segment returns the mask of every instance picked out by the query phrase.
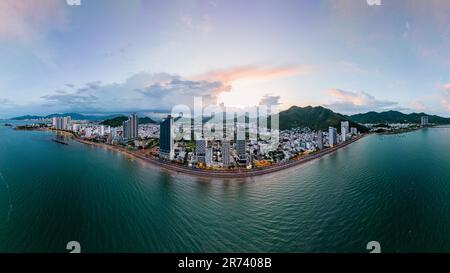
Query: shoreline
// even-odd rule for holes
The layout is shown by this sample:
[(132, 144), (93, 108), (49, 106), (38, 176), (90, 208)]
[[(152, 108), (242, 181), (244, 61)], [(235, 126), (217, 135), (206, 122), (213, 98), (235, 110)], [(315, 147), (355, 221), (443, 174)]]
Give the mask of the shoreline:
[(178, 174), (180, 173), (196, 177), (211, 178), (229, 178), (227, 179), (250, 177), (260, 176), (277, 172), (305, 164), (306, 163), (333, 153), (361, 139), (370, 134), (371, 133), (362, 134), (344, 143), (341, 143), (333, 147), (308, 155), (296, 160), (291, 160), (285, 163), (271, 165), (267, 167), (250, 169), (228, 170), (213, 170), (192, 168), (174, 163), (161, 160), (156, 158), (148, 157), (135, 151), (131, 151), (123, 147), (102, 143), (90, 141), (77, 136), (73, 132), (57, 130), (48, 128), (31, 128), (29, 129), (18, 129), (21, 130), (27, 130), (48, 131), (66, 134), (74, 140), (85, 145), (94, 146), (121, 153), (143, 161), (158, 167), (166, 171)]
[(298, 166), (330, 154), (335, 152), (359, 140), (369, 134), (363, 134), (348, 141), (327, 149), (301, 158), (297, 160), (292, 160), (285, 163), (272, 165), (267, 167), (247, 170), (248, 169), (240, 169), (239, 171), (225, 170), (208, 170), (192, 168), (145, 156), (137, 152), (128, 150), (123, 147), (89, 141), (78, 137), (72, 134), (74, 140), (82, 144), (104, 148), (124, 154), (128, 155), (159, 167), (167, 171), (199, 177), (218, 178), (238, 178), (259, 176), (269, 174), (288, 169), (293, 167)]

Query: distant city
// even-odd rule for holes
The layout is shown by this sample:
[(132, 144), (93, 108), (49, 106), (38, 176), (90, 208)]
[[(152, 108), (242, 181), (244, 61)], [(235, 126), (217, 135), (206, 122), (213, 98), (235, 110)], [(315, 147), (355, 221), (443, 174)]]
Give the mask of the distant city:
[[(129, 152), (135, 152), (140, 156), (178, 165), (192, 169), (229, 171), (245, 169), (247, 170), (265, 168), (284, 164), (313, 156), (336, 147), (364, 136), (356, 127), (351, 127), (349, 121), (345, 120), (340, 122), (340, 129), (329, 125), (328, 130), (313, 130), (307, 127), (299, 127), (277, 131), (277, 142), (266, 141), (258, 135), (257, 139), (250, 140), (248, 134), (258, 134), (260, 127), (251, 125), (248, 121), (241, 123), (234, 119), (231, 130), (234, 134), (231, 139), (214, 139), (198, 138), (175, 140), (175, 131), (183, 128), (175, 128), (174, 117), (169, 115), (159, 123), (153, 121), (140, 125), (138, 115), (134, 113), (123, 121), (121, 125), (111, 126), (109, 120), (104, 121), (72, 120), (70, 116), (55, 116), (50, 119), (42, 119), (39, 123), (25, 126), (25, 128), (44, 128), (73, 134), (75, 138), (85, 142), (90, 142), (125, 149)], [(420, 116), (420, 123), (376, 124), (364, 124), (372, 133), (391, 133), (402, 132), (430, 126), (428, 116)], [(244, 128), (247, 133), (245, 139), (237, 139), (238, 128)], [(207, 122), (200, 130), (206, 130)]]

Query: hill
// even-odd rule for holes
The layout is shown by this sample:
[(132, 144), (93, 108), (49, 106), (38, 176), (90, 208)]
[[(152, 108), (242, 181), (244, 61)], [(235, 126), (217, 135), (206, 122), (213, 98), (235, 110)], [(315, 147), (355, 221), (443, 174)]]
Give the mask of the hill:
[[(104, 120), (101, 124), (102, 125), (107, 125), (113, 127), (117, 127), (122, 126), (122, 123), (127, 120), (128, 120), (128, 117), (124, 116), (119, 116), (113, 118)], [(154, 123), (156, 124), (157, 122), (152, 119), (148, 117), (139, 117), (138, 120), (139, 124), (147, 124)]]
[(435, 115), (431, 115), (424, 113), (417, 113), (405, 114), (398, 111), (387, 111), (379, 113), (372, 111), (366, 113), (358, 114), (350, 116), (351, 119), (356, 122), (363, 123), (413, 123), (420, 124), (422, 116), (428, 116), (429, 123), (440, 124), (450, 124), (450, 118), (446, 118)]
[(339, 129), (341, 125), (341, 121), (349, 121), (351, 127), (355, 127), (361, 132), (367, 132), (368, 128), (355, 122), (347, 116), (333, 112), (332, 110), (320, 106), (314, 107), (310, 106), (304, 107), (293, 106), (287, 110), (279, 112), (279, 121), (281, 130), (289, 129), (297, 127), (308, 127), (314, 130), (328, 130), (328, 127), (331, 126)]

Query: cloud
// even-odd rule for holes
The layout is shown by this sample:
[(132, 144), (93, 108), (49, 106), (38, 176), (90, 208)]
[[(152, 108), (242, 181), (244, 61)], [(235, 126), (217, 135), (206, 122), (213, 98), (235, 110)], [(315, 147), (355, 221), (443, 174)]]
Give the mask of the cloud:
[(203, 103), (207, 105), (216, 105), (218, 97), (221, 93), (230, 91), (231, 87), (226, 85), (219, 81), (200, 81), (184, 80), (177, 76), (173, 76), (171, 80), (167, 82), (157, 82), (143, 89), (136, 90), (151, 99), (158, 100), (161, 106), (166, 105), (181, 104), (192, 105), (194, 96), (201, 96), (203, 99)]
[(448, 84), (444, 84), (443, 87), (444, 90), (450, 93), (450, 83), (446, 83)]
[(2, 0), (0, 3), (0, 40), (18, 40), (22, 42), (31, 42), (48, 31), (60, 29), (64, 26), (67, 20), (67, 15), (63, 5), (65, 5), (64, 1), (52, 0), (29, 1), (25, 0)]
[[(186, 78), (178, 75), (166, 73), (151, 73), (143, 72), (134, 74), (123, 82), (117, 83), (104, 83), (99, 80), (88, 82), (76, 88), (74, 84), (66, 84), (62, 89), (58, 89), (50, 94), (41, 97), (43, 107), (51, 108), (58, 111), (103, 112), (110, 112), (140, 110), (170, 110), (174, 105), (181, 104), (193, 107), (194, 97), (202, 96), (204, 105), (217, 105), (219, 96), (224, 92), (231, 92), (233, 82), (243, 79), (270, 79), (297, 74), (307, 73), (306, 68), (297, 66), (272, 68), (252, 66), (242, 66), (235, 68), (211, 71), (195, 77)], [(279, 105), (280, 97), (267, 94), (261, 98), (260, 103)]]
[(55, 108), (61, 111), (100, 112), (108, 112), (155, 109), (156, 110), (170, 110), (175, 104), (184, 104), (192, 106), (195, 96), (202, 96), (204, 104), (217, 104), (217, 98), (220, 93), (229, 91), (231, 87), (218, 81), (197, 81), (185, 79), (180, 76), (166, 73), (150, 73), (143, 72), (132, 75), (124, 83), (115, 83), (105, 84), (100, 81), (87, 82), (84, 86), (74, 90), (71, 87), (69, 91), (63, 90), (57, 90), (51, 94), (40, 97), (43, 101), (42, 106)]
[(101, 87), (102, 81), (98, 80), (97, 81), (93, 81), (93, 82), (86, 83), (87, 88), (92, 89), (99, 89)]
[(0, 98), (0, 107), (4, 108), (8, 108), (16, 105), (15, 104), (13, 101), (12, 101), (8, 99)]
[(423, 111), (427, 109), (427, 108), (423, 102), (419, 101), (413, 101), (412, 103), (411, 101), (411, 106), (413, 110)]
[(53, 68), (57, 67), (54, 55), (52, 51), (47, 38), (51, 32), (65, 30), (68, 24), (68, 15), (65, 1), (59, 0), (41, 0), (37, 1), (19, 0), (0, 0), (0, 42), (7, 42), (4, 44), (10, 44), (15, 47), (19, 47), (26, 50), (37, 58), (41, 62), (46, 65)]
[(442, 105), (447, 109), (445, 110), (450, 110), (450, 98), (443, 98), (441, 101)]
[(373, 96), (367, 93), (362, 91), (358, 92), (354, 92), (346, 91), (338, 89), (332, 89), (328, 91), (329, 95), (333, 97), (338, 100), (324, 106), (331, 108), (336, 111), (346, 113), (354, 113), (372, 111), (383, 111), (387, 110), (398, 109), (398, 103), (396, 102), (385, 100), (378, 100)]
[(114, 50), (110, 51), (107, 53), (106, 54), (107, 57), (124, 56), (126, 55), (128, 51), (132, 48), (132, 43), (129, 42), (124, 45)]
[(290, 76), (295, 75), (302, 75), (309, 74), (312, 70), (312, 68), (308, 66), (288, 66), (271, 68), (269, 67), (262, 67), (251, 65), (243, 66), (236, 67), (229, 69), (214, 70), (204, 74), (193, 77), (193, 79), (200, 80), (200, 79), (207, 80), (220, 81), (226, 83), (231, 83), (240, 80), (269, 80), (277, 78)]
[(259, 105), (269, 105), (267, 106), (276, 105), (280, 105), (280, 101), (279, 103), (281, 97), (279, 96), (275, 96), (267, 94), (260, 99)]
[(439, 96), (441, 104), (445, 109), (450, 111), (450, 83), (447, 83), (443, 85), (442, 86)]
[(96, 110), (95, 104), (99, 103), (99, 99), (97, 96), (93, 95), (68, 94), (56, 93), (58, 94), (48, 95), (40, 97), (46, 101), (42, 106), (47, 107), (61, 107), (61, 109), (67, 109), (73, 111), (81, 110), (84, 111), (89, 111)]

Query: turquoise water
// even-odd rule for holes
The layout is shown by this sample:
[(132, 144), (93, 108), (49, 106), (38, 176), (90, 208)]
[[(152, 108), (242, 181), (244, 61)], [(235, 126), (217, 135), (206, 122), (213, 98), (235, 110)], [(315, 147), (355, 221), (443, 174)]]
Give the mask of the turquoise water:
[(379, 241), (383, 252), (450, 252), (450, 128), (430, 129), (394, 136), (368, 136), (337, 152), (301, 166), (269, 175), (239, 180), (207, 179), (171, 174), (118, 153), (73, 142), (66, 146), (51, 141), (53, 133), (48, 132), (16, 131), (0, 125), (0, 252), (64, 252), (68, 241), (79, 241), (83, 252), (366, 252), (366, 243), (373, 240)]

